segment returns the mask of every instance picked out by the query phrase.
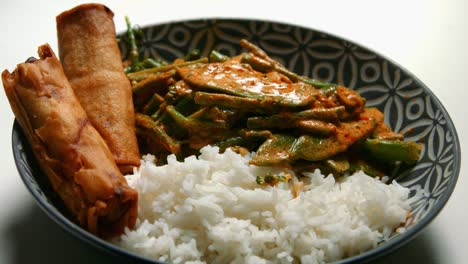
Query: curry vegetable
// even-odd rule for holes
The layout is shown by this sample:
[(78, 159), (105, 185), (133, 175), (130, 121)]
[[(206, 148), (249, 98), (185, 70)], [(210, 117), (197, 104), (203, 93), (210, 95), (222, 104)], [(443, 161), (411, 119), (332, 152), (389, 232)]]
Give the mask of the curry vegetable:
[(341, 85), (321, 82), (292, 72), (270, 57), (257, 46), (245, 39), (239, 42), (246, 51), (231, 58), (213, 49), (205, 58), (198, 50), (189, 51), (184, 58), (177, 59), (172, 63), (127, 73), (133, 85), (134, 102), (137, 113), (137, 127), (142, 150), (155, 154), (163, 164), (167, 155), (174, 154), (180, 158), (196, 153), (202, 147), (208, 144), (219, 146), (221, 151), (231, 147), (241, 147), (255, 153), (250, 164), (261, 166), (279, 166), (300, 170), (304, 168), (319, 168), (335, 175), (341, 175), (360, 170), (375, 176), (387, 173), (386, 169), (396, 162), (413, 162), (419, 159), (422, 144), (405, 140), (402, 135), (391, 130), (383, 121), (383, 113), (376, 108), (365, 108), (365, 99), (355, 91)]

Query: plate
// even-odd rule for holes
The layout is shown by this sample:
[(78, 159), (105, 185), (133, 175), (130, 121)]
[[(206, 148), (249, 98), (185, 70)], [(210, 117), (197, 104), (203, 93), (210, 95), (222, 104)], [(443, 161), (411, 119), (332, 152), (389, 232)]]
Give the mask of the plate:
[[(366, 98), (367, 107), (376, 107), (385, 113), (385, 121), (395, 131), (404, 133), (407, 139), (424, 143), (421, 159), (411, 170), (396, 174), (398, 182), (411, 190), (412, 202), (411, 223), (406, 228), (406, 232), (393, 234), (389, 240), (362, 254), (345, 259), (338, 263), (350, 263), (370, 261), (396, 250), (415, 237), (439, 214), (448, 200), (456, 184), (460, 168), (460, 145), (455, 128), (447, 111), (432, 91), (416, 77), (401, 66), (387, 58), (361, 45), (325, 32), (289, 24), (272, 21), (239, 19), (212, 18), (171, 22), (143, 27), (143, 40), (139, 52), (144, 56), (157, 56), (169, 61), (183, 56), (193, 49), (198, 49), (206, 56), (213, 48), (227, 55), (234, 55), (242, 52), (238, 40), (245, 38), (258, 45), (273, 58), (279, 61), (290, 70), (319, 80), (341, 84), (354, 89)], [(47, 215), (68, 232), (91, 245), (113, 254), (148, 263), (161, 263), (128, 251), (92, 235), (74, 223), (42, 174), (19, 125), (15, 121), (12, 133), (12, 145), (15, 162), (22, 180), (39, 205)], [(128, 51), (122, 46), (122, 56), (126, 55)]]

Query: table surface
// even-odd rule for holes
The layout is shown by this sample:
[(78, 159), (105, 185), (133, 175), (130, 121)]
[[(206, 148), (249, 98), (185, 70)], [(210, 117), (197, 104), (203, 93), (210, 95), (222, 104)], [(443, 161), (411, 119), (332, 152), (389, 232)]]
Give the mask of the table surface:
[[(468, 92), (468, 18), (465, 14), (468, 4), (465, 0), (393, 1), (297, 1), (277, 2), (273, 1), (215, 0), (183, 1), (135, 0), (131, 1), (101, 1), (114, 11), (117, 31), (125, 29), (124, 16), (128, 15), (134, 23), (141, 25), (191, 18), (214, 17), (256, 18), (287, 22), (328, 32), (361, 44), (390, 58), (410, 71), (429, 87), (445, 106), (456, 126), (463, 153), (468, 139), (463, 132), (467, 131), (468, 123), (463, 120)], [(5, 94), (0, 92), (0, 117), (3, 128), (0, 132), (0, 146), (2, 151), (0, 163), (3, 181), (0, 187), (0, 201), (4, 202), (0, 208), (0, 263), (125, 263), (120, 259), (91, 247), (65, 232), (42, 212), (24, 186), (15, 167), (11, 147), (11, 130), (14, 118)], [(448, 203), (434, 221), (413, 240), (394, 253), (378, 260), (377, 263), (465, 263), (468, 258), (468, 230), (465, 226), (468, 213), (465, 203), (468, 199), (467, 178), (463, 176), (468, 164), (463, 160), (458, 183)], [(47, 42), (56, 50), (56, 33), (55, 16), (61, 12), (84, 2), (80, 1), (21, 0), (2, 2), (0, 12), (2, 31), (0, 45), (0, 69), (13, 70), (16, 64), (36, 54), (37, 46)]]

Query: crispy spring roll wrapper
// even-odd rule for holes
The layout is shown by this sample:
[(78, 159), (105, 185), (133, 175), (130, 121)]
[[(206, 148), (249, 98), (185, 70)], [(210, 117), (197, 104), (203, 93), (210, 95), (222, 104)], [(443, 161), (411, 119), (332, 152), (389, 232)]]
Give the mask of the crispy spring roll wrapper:
[(138, 195), (136, 191), (127, 185), (127, 181), (119, 170), (106, 143), (89, 121), (87, 116), (76, 97), (63, 71), (61, 64), (49, 46), (46, 44), (38, 48), (40, 59), (31, 58), (25, 63), (19, 64), (13, 73), (3, 70), (2, 77), (4, 88), (12, 109), (29, 142), (41, 168), (66, 206), (77, 219), (80, 225), (96, 235), (103, 237), (112, 237), (122, 234), (126, 226), (133, 229), (137, 216), (137, 205)]
[(140, 165), (140, 158), (136, 136), (134, 111), (130, 81), (125, 75), (120, 53), (116, 39), (115, 26), (113, 20), (113, 12), (102, 4), (83, 4), (62, 13), (56, 17), (59, 52), (59, 56), (66, 75), (74, 91), (92, 123), (105, 140), (111, 151), (117, 164), (123, 173), (131, 173), (134, 167)]

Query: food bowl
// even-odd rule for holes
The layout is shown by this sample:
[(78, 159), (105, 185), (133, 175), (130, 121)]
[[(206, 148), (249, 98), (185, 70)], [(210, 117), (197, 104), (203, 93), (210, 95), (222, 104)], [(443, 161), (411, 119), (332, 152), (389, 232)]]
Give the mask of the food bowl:
[[(238, 40), (245, 38), (255, 43), (272, 57), (280, 62), (291, 71), (327, 82), (338, 83), (354, 89), (366, 98), (366, 106), (379, 108), (385, 115), (385, 121), (394, 131), (403, 133), (407, 139), (423, 143), (421, 157), (417, 164), (408, 170), (395, 170), (395, 177), (401, 185), (409, 188), (412, 202), (411, 216), (403, 232), (395, 232), (387, 241), (380, 243), (377, 247), (359, 255), (344, 259), (339, 263), (368, 262), (396, 250), (419, 234), (439, 213), (447, 202), (456, 184), (460, 167), (460, 146), (455, 128), (445, 108), (428, 87), (401, 66), (379, 54), (351, 41), (324, 32), (298, 26), (270, 21), (239, 19), (222, 19), (212, 18), (173, 22), (143, 27), (143, 41), (139, 51), (143, 56), (160, 57), (168, 61), (182, 57), (193, 49), (198, 49), (206, 56), (213, 48), (227, 55), (234, 55), (242, 52)], [(16, 121), (13, 127), (12, 142), (15, 161), (21, 177), (30, 192), (47, 215), (68, 232), (91, 245), (120, 256), (149, 263), (161, 263), (128, 251), (89, 233), (77, 225), (68, 214), (39, 168), (35, 159), (19, 125)], [(129, 52), (121, 44), (122, 56)]]

